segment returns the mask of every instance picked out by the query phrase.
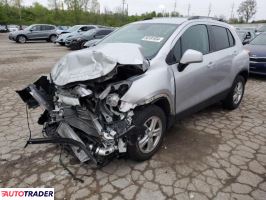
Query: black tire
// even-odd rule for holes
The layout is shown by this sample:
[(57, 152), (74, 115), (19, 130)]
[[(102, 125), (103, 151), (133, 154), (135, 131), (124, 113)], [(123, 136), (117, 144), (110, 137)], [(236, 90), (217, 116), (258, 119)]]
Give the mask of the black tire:
[(50, 42), (54, 43), (56, 40), (56, 35), (51, 35), (49, 38), (49, 42)]
[[(133, 122), (138, 129), (137, 138), (136, 140), (128, 145), (128, 154), (131, 159), (137, 161), (144, 161), (149, 159), (157, 152), (160, 147), (163, 140), (164, 135), (166, 128), (166, 118), (165, 114), (162, 109), (157, 106), (153, 105), (149, 105), (149, 106), (142, 109), (138, 111), (135, 111), (135, 114), (133, 118)], [(145, 130), (146, 132), (147, 127), (144, 126), (144, 123), (152, 117), (155, 117), (161, 120), (161, 124), (162, 132), (157, 144), (158, 145), (154, 145), (154, 149), (151, 151), (147, 153), (145, 153), (140, 149), (139, 145), (139, 141), (143, 138), (146, 133)]]
[[(223, 100), (223, 104), (224, 108), (228, 109), (229, 110), (233, 110), (237, 108), (241, 102), (244, 94), (245, 88), (245, 82), (246, 84), (244, 77), (243, 77), (240, 75), (238, 75), (234, 81), (234, 82), (229, 93), (225, 99)], [(235, 91), (238, 86), (238, 84), (241, 84), (243, 88), (241, 96), (237, 101), (233, 99), (235, 98), (234, 97)]]
[(24, 35), (19, 35), (18, 37), (17, 35), (16, 41), (19, 43), (26, 43), (27, 39)]

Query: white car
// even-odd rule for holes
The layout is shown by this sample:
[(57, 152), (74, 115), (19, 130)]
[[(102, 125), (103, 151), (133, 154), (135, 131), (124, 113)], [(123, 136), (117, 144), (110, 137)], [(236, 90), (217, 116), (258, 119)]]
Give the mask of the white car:
[(19, 31), (19, 29), (17, 25), (8, 25), (8, 30), (11, 32)]
[(69, 33), (59, 34), (57, 39), (56, 39), (55, 43), (57, 43), (63, 46), (65, 45), (66, 39), (75, 35), (83, 33), (91, 29), (97, 28), (99, 26), (93, 25), (76, 25), (67, 30), (68, 32)]

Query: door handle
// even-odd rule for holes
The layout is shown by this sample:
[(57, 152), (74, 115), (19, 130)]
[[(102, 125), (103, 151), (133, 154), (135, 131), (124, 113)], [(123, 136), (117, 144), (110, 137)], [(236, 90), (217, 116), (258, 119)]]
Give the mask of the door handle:
[(233, 55), (237, 55), (237, 51), (235, 51), (237, 50), (233, 51)]

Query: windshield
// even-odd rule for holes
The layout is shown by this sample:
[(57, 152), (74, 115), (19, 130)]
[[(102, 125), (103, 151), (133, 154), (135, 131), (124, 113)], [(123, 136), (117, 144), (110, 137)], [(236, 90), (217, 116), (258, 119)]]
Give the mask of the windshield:
[(121, 28), (115, 32), (114, 32), (100, 42), (100, 44), (107, 43), (131, 43), (138, 44), (143, 47), (142, 48), (142, 52), (145, 58), (150, 59), (154, 57), (167, 40), (172, 34), (176, 29), (178, 26), (177, 24), (173, 24), (145, 23), (141, 23), (139, 24), (130, 24)]
[(255, 45), (266, 45), (266, 34), (261, 34), (259, 35), (250, 42), (250, 44)]
[(69, 32), (73, 32), (79, 29), (80, 27), (81, 26), (77, 25), (75, 26), (74, 26), (68, 29), (67, 31)]

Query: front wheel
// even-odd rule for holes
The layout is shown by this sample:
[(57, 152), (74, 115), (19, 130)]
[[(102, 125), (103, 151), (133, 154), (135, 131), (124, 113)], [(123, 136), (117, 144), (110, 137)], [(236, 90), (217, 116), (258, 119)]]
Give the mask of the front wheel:
[(237, 76), (228, 95), (226, 98), (223, 102), (223, 104), (226, 109), (233, 110), (237, 108), (241, 102), (244, 94), (245, 86), (245, 79), (241, 76)]
[(25, 43), (27, 39), (26, 38), (25, 36), (21, 35), (20, 34), (17, 38), (17, 42), (21, 43)]
[(166, 119), (165, 114), (162, 110), (162, 109), (157, 106), (153, 105), (151, 105), (139, 111), (136, 111), (134, 116), (133, 121), (136, 127), (138, 127), (140, 131), (137, 136), (137, 139), (131, 144), (129, 144), (128, 149), (128, 153), (131, 159), (139, 161), (142, 161), (150, 159), (156, 152), (160, 147), (163, 139), (164, 134), (166, 127)]
[(49, 41), (53, 43), (56, 41), (57, 37), (56, 35), (52, 35), (49, 37)]

